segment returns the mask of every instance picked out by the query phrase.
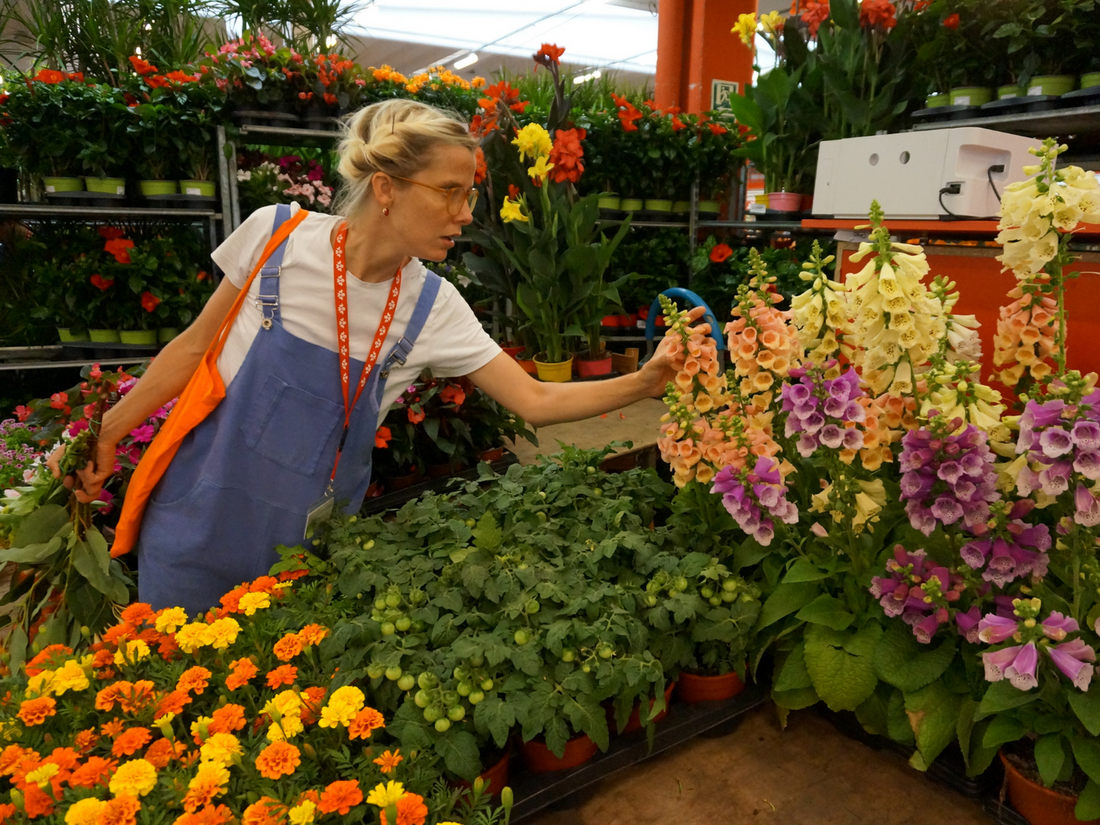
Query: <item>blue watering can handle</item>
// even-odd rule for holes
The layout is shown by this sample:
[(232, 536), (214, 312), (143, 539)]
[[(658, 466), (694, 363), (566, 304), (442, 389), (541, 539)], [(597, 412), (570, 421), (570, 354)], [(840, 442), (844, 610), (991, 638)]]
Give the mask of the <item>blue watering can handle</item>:
[[(705, 308), (704, 321), (710, 324), (711, 330), (711, 337), (715, 338), (717, 350), (726, 350), (726, 344), (722, 331), (712, 311), (699, 295), (687, 289), (675, 287), (666, 290), (660, 294), (675, 300), (685, 300), (694, 306), (701, 306)], [(647, 342), (652, 343), (655, 336), (656, 324), (656, 319), (661, 312), (659, 297), (652, 302), (646, 323), (645, 336)]]

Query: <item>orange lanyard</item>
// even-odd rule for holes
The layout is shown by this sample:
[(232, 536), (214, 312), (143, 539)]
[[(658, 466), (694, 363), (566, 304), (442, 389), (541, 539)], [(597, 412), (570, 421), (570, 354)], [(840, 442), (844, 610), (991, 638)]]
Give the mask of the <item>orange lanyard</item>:
[(345, 411), (345, 421), (329, 485), (331, 489), (349, 430), (352, 412), (380, 355), (397, 306), (401, 286), (402, 272), (400, 266), (395, 274), (387, 305), (383, 312), (354, 397), (349, 402), (350, 374), (350, 331), (348, 315), (347, 284), (345, 249), (348, 226), (345, 221), (337, 232), (334, 249), (334, 289), (339, 352), (340, 373)]

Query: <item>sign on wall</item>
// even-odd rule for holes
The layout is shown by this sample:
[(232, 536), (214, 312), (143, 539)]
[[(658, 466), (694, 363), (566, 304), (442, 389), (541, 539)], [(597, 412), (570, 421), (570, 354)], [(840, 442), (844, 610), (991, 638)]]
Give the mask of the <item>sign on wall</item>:
[(740, 82), (713, 79), (711, 86), (711, 102), (710, 109), (715, 110), (730, 109), (729, 102), (730, 95), (739, 94)]

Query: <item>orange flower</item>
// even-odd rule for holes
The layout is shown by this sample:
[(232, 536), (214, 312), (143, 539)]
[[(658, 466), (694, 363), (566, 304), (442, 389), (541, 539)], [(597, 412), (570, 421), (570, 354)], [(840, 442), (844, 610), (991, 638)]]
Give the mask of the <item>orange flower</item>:
[(74, 744), (81, 753), (87, 753), (94, 747), (99, 738), (94, 728), (80, 731), (75, 735)]
[(508, 197), (513, 200), (517, 200), (521, 196), (521, 191), (517, 185), (509, 183), (508, 188)]
[[(421, 796), (413, 793), (407, 793), (398, 800), (396, 805), (397, 815), (397, 825), (423, 825), (428, 815), (428, 810)], [(384, 810), (380, 812), (380, 825), (387, 825), (387, 818)]]
[(256, 802), (246, 808), (242, 815), (242, 825), (285, 825), (287, 819), (288, 807), (272, 797), (263, 796)]
[(149, 604), (138, 602), (130, 605), (124, 609), (120, 615), (121, 620), (136, 627), (146, 621), (151, 620), (154, 616), (154, 612)]
[(447, 384), (440, 393), (440, 397), (444, 403), (454, 403), (456, 407), (461, 406), (466, 399), (466, 395), (462, 388), (456, 385), (451, 384)]
[(317, 721), (324, 699), (327, 693), (326, 688), (317, 686), (306, 687), (303, 691), (303, 707), (301, 719), (304, 724), (312, 724)]
[(124, 723), (120, 718), (115, 718), (108, 722), (102, 725), (100, 731), (102, 735), (113, 739), (122, 733), (124, 727)]
[(190, 695), (185, 691), (177, 689), (163, 696), (158, 703), (156, 709), (154, 718), (158, 719), (170, 713), (180, 714), (184, 707), (192, 701)]
[(141, 680), (132, 684), (128, 682), (119, 683), (121, 686), (116, 697), (121, 709), (127, 713), (137, 713), (152, 703), (154, 696), (153, 690), (154, 686), (152, 682), (147, 680)]
[(488, 174), (488, 168), (484, 153), (480, 146), (476, 151), (476, 165), (474, 182), (477, 184), (483, 183)]
[(304, 640), (297, 633), (290, 633), (285, 635), (274, 645), (273, 650), (277, 658), (281, 661), (287, 662), (301, 653), (305, 646)]
[(136, 73), (143, 76), (151, 74), (158, 71), (157, 67), (137, 56), (135, 55), (128, 57)]
[(161, 299), (150, 292), (148, 291), (142, 293), (141, 300), (141, 305), (145, 311), (151, 313), (155, 311), (157, 307), (161, 302)]
[(407, 411), (408, 420), (412, 423), (416, 424), (421, 422), (425, 419), (426, 415), (423, 410), (417, 411), (410, 407)]
[(550, 44), (543, 43), (533, 57), (536, 63), (548, 67), (552, 65), (559, 65), (561, 56), (564, 52), (565, 48)]
[(191, 75), (181, 71), (173, 71), (166, 74), (165, 76), (168, 80), (179, 83), (195, 82), (199, 80), (199, 74)]
[(312, 645), (317, 644), (329, 635), (329, 630), (325, 626), (318, 624), (309, 624), (303, 628), (298, 632), (298, 636), (303, 640), (306, 645)]
[(109, 778), (117, 766), (117, 762), (98, 756), (90, 756), (87, 761), (73, 772), (68, 781), (71, 787), (78, 787), (93, 788), (99, 785), (106, 787)]
[(287, 664), (278, 667), (268, 673), (266, 682), (269, 687), (275, 689), (285, 685), (292, 685), (296, 679), (298, 670), (292, 665)]
[(127, 264), (131, 263), (131, 259), (128, 250), (134, 247), (134, 242), (128, 239), (120, 238), (115, 238), (107, 241), (104, 247), (105, 251), (113, 255), (118, 263)]
[[(30, 819), (40, 816), (48, 816), (53, 813), (55, 805), (54, 797), (40, 789), (35, 783), (23, 787), (24, 800), (23, 804), (25, 812)], [(60, 798), (61, 794), (57, 792), (56, 796)], [(96, 820), (98, 824), (104, 820)]]
[(41, 697), (23, 701), (20, 706), (20, 710), (16, 716), (28, 727), (36, 726), (43, 723), (47, 718), (56, 714), (56, 701), (50, 697)]
[(880, 26), (885, 30), (893, 29), (897, 24), (896, 11), (895, 5), (887, 0), (863, 0), (860, 10), (860, 25), (866, 27)]
[(554, 165), (551, 171), (551, 179), (558, 184), (567, 180), (576, 184), (584, 170), (584, 166), (581, 160), (584, 154), (581, 142), (586, 136), (586, 129), (560, 129), (556, 132), (549, 160)]
[(639, 131), (634, 122), (643, 118), (643, 114), (626, 99), (611, 92), (612, 97), (619, 110), (617, 115), (624, 131)]
[(357, 780), (340, 780), (330, 783), (321, 796), (318, 807), (323, 814), (337, 812), (343, 815), (347, 815), (351, 808), (361, 803), (363, 796)]
[(235, 704), (227, 704), (212, 712), (212, 720), (208, 725), (208, 729), (211, 734), (218, 733), (232, 733), (243, 728), (246, 723), (243, 706)]
[(178, 680), (176, 689), (179, 691), (193, 692), (197, 695), (201, 695), (209, 684), (209, 680), (212, 674), (208, 669), (200, 666), (196, 666), (189, 669), (182, 674)]
[(60, 644), (54, 644), (46, 647), (24, 666), (27, 676), (34, 676), (46, 669), (55, 669), (74, 653), (71, 648)]
[(392, 440), (392, 434), (389, 428), (384, 426), (382, 426), (377, 429), (375, 440), (375, 448), (382, 449), (387, 448), (390, 440)]
[(300, 764), (300, 752), (298, 748), (286, 741), (276, 741), (267, 746), (256, 758), (256, 767), (262, 776), (268, 779), (276, 780), (283, 776), (292, 775)]
[(709, 257), (710, 261), (716, 263), (721, 263), (725, 261), (733, 254), (733, 250), (726, 243), (721, 243), (716, 245), (711, 251)]
[(134, 825), (136, 821), (136, 813), (141, 809), (141, 804), (136, 798), (126, 795), (122, 795), (107, 801), (104, 807), (100, 812), (96, 821), (98, 825)]
[(957, 13), (953, 13), (943, 20), (943, 26), (952, 30), (958, 29), (960, 22), (960, 15)]
[(386, 750), (381, 756), (373, 760), (374, 764), (379, 765), (382, 773), (386, 774), (396, 769), (397, 765), (404, 759), (400, 755), (399, 751), (393, 752)]
[(142, 757), (160, 771), (167, 766), (176, 753), (172, 742), (164, 737), (153, 742)]
[(112, 755), (121, 757), (131, 755), (145, 746), (152, 738), (149, 729), (142, 727), (134, 727), (127, 730), (115, 739), (112, 748)]
[(118, 700), (118, 694), (122, 686), (130, 683), (118, 682), (100, 690), (97, 694), (95, 702), (95, 709), (103, 711), (111, 711)]
[(376, 709), (366, 707), (360, 710), (348, 726), (349, 738), (354, 739), (360, 738), (365, 739), (370, 737), (373, 730), (385, 727), (384, 718)]
[(828, 20), (830, 13), (829, 2), (814, 2), (810, 0), (801, 15), (802, 21), (808, 24), (810, 37), (816, 37), (818, 29), (821, 23)]
[(226, 685), (231, 692), (245, 685), (259, 673), (258, 667), (249, 659), (243, 658), (233, 661), (230, 666), (232, 671), (226, 680)]
[(113, 279), (104, 279), (101, 274), (96, 273), (91, 276), (90, 281), (92, 284), (101, 290), (105, 291), (115, 284)]
[(63, 82), (67, 79), (64, 72), (51, 69), (42, 69), (31, 80), (51, 85)]
[(37, 754), (33, 751), (22, 747), (18, 745), (13, 744), (7, 746), (0, 754), (0, 775), (11, 775), (20, 769), (19, 766), (25, 758), (34, 753), (37, 759)]

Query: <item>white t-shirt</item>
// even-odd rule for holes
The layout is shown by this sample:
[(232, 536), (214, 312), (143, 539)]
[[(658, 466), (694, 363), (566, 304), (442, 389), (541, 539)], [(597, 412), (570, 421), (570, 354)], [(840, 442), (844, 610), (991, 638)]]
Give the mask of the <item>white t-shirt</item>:
[[(281, 320), (288, 333), (333, 351), (338, 351), (333, 286), (333, 256), (330, 236), (333, 226), (343, 220), (340, 216), (311, 213), (289, 235), (279, 283)], [(462, 376), (481, 368), (501, 352), (454, 286), (444, 278), (427, 321), (417, 339), (407, 363), (392, 369), (383, 396), (378, 424), (398, 396), (427, 366), (438, 377)], [(232, 283), (242, 289), (271, 236), (276, 206), (268, 206), (255, 211), (211, 254), (214, 261)], [(348, 271), (348, 307), (352, 358), (365, 361), (393, 283), (365, 283)], [(227, 386), (232, 382), (260, 328), (263, 314), (255, 302), (262, 279), (257, 275), (230, 331), (217, 366)], [(415, 258), (404, 268), (398, 305), (383, 350), (384, 355), (399, 341), (411, 318), (428, 270)], [(292, 216), (301, 207), (291, 204)]]

